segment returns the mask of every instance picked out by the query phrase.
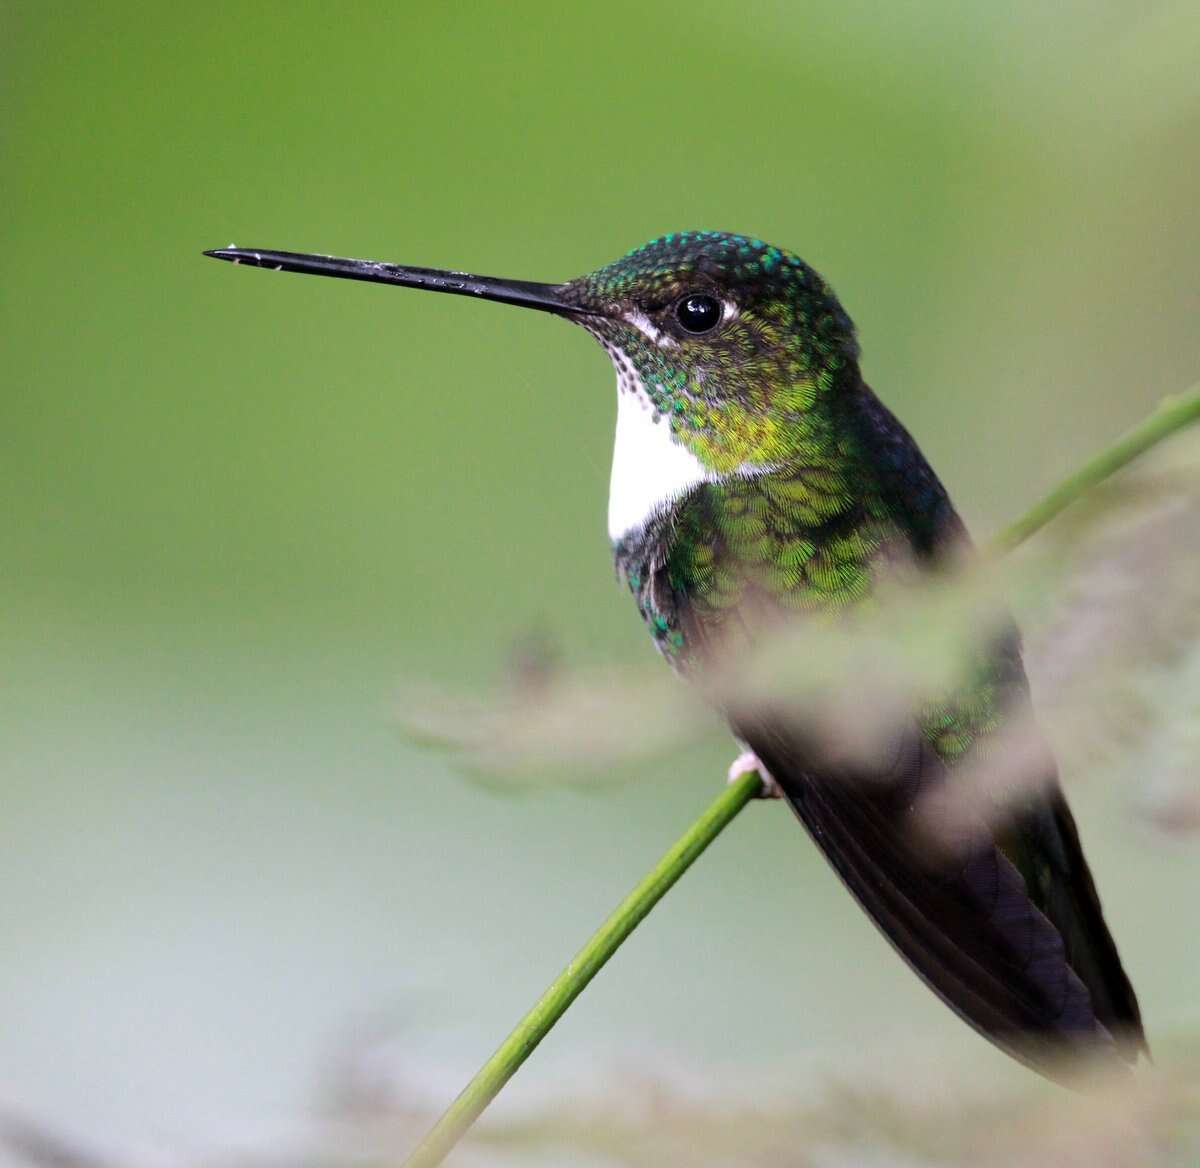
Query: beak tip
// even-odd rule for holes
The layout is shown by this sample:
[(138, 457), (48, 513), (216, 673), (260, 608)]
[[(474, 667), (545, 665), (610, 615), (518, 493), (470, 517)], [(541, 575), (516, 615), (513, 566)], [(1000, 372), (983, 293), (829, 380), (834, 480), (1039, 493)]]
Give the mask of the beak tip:
[(284, 265), (283, 261), (286, 257), (283, 253), (265, 252), (237, 247), (231, 243), (227, 248), (210, 249), (202, 252), (204, 256), (223, 260), (237, 265), (243, 263), (258, 267), (270, 267), (276, 270), (283, 270)]

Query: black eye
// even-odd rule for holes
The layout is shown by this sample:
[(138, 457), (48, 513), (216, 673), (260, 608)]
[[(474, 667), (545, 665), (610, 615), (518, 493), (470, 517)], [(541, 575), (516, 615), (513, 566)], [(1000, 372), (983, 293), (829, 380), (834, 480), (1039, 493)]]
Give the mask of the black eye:
[(711, 331), (720, 321), (722, 313), (720, 301), (710, 294), (694, 293), (686, 296), (678, 302), (675, 311), (676, 318), (685, 331), (695, 334), (701, 334)]

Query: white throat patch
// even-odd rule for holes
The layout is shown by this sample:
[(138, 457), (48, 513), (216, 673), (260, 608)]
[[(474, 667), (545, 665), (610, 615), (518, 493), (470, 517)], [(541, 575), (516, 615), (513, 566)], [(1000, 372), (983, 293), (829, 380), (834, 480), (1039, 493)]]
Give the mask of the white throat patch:
[(699, 484), (717, 478), (685, 446), (672, 441), (669, 418), (656, 416), (640, 386), (626, 375), (618, 381), (618, 410), (608, 509), (608, 533), (614, 542), (645, 525), (647, 521)]

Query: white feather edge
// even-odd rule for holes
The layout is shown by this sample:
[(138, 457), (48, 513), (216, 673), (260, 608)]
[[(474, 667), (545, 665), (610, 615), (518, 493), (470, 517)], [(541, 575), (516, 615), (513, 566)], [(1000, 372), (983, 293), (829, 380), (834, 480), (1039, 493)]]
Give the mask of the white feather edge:
[(714, 480), (719, 476), (705, 468), (692, 452), (672, 439), (669, 420), (658, 416), (640, 388), (619, 384), (617, 417), (608, 506), (608, 533), (614, 542), (641, 528), (653, 517), (699, 484)]

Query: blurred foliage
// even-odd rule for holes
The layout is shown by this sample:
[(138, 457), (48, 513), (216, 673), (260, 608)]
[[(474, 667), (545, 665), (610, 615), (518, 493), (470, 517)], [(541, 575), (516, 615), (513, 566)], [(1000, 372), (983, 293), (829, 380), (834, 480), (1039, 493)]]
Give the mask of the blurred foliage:
[[(601, 1168), (939, 1168), (1133, 1168), (1151, 1164), (1167, 1168), (1192, 1168), (1200, 1156), (1200, 1066), (1193, 1037), (1172, 1054), (1172, 1070), (1139, 1077), (1094, 1078), (1083, 1093), (1067, 1093), (1037, 1082), (1020, 1091), (995, 1093), (964, 1081), (948, 1090), (933, 1073), (937, 1051), (907, 1051), (911, 1066), (903, 1083), (881, 1081), (873, 1074), (831, 1079), (797, 1095), (780, 1085), (756, 1084), (753, 1094), (716, 1078), (705, 1082), (652, 1064), (597, 1068), (589, 1080), (558, 1091), (543, 1105), (499, 1122), (486, 1116), (452, 1157), (462, 1166), (573, 1165)], [(351, 1077), (329, 1081), (330, 1094), (304, 1141), (282, 1149), (242, 1150), (199, 1161), (175, 1161), (185, 1168), (200, 1161), (214, 1168), (353, 1167), (399, 1162), (395, 1149), (412, 1146), (433, 1116), (380, 1082)], [(0, 1118), (0, 1142), (35, 1168), (133, 1168), (130, 1164), (103, 1158), (48, 1126), (11, 1116)]]
[[(1198, 640), (1200, 628), (1200, 437), (1177, 434), (1114, 480), (1100, 481), (1028, 549), (1003, 564), (985, 556), (934, 582), (919, 577), (891, 582), (878, 605), (823, 621), (801, 620), (777, 631), (759, 652), (708, 669), (703, 694), (718, 709), (759, 711), (781, 705), (792, 720), (805, 719), (813, 749), (842, 757), (850, 750), (868, 758), (883, 750), (920, 704), (954, 692), (969, 675), (980, 649), (1006, 628), (1005, 596), (1019, 600), (1029, 630), (1024, 643), (1038, 680), (1038, 710), (1053, 730), (1058, 755), (1074, 773), (1102, 768), (1116, 781), (1126, 775), (1129, 801), (1160, 826), (1182, 830), (1200, 825), (1200, 783), (1195, 779)], [(458, 767), (493, 785), (598, 783), (645, 768), (711, 730), (711, 717), (695, 691), (661, 669), (638, 666), (570, 671), (544, 639), (520, 652), (490, 699), (412, 680), (395, 702), (399, 724), (413, 742), (449, 751)], [(964, 803), (1011, 800), (1055, 771), (1043, 761), (1040, 731), (1017, 720), (983, 763), (960, 775), (947, 795)], [(1137, 758), (1150, 748), (1156, 760), (1153, 784), (1144, 781)]]

